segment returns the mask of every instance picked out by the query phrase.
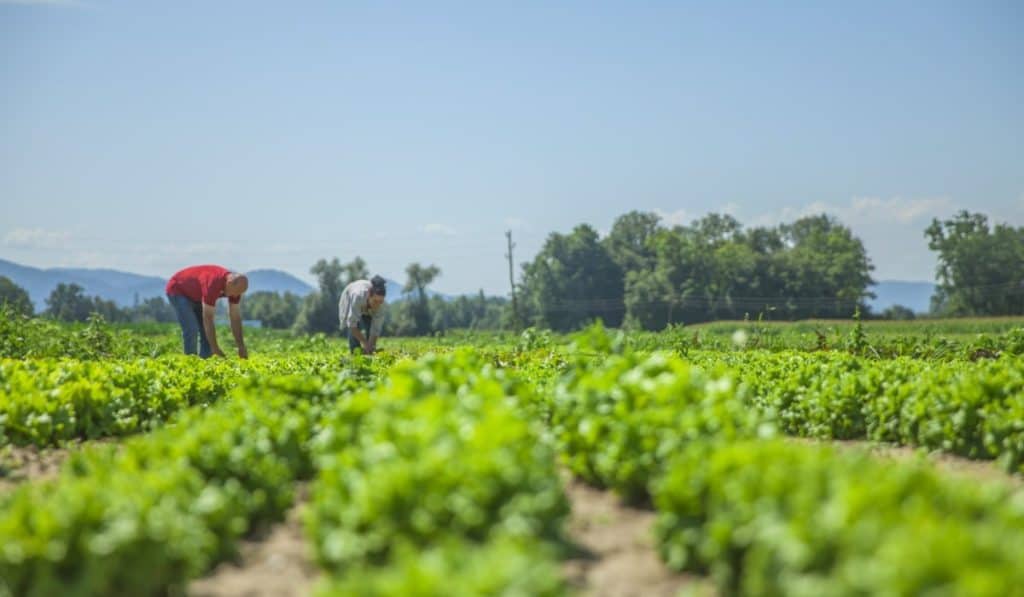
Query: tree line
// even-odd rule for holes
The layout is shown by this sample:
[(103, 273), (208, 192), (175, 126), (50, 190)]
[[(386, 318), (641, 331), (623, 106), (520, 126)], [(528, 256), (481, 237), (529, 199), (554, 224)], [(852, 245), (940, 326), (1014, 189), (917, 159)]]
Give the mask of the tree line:
[[(858, 310), (867, 317), (913, 318), (914, 312), (900, 305), (874, 315), (867, 306), (874, 267), (860, 239), (831, 215), (815, 215), (772, 227), (745, 227), (731, 215), (710, 214), (687, 225), (665, 226), (657, 214), (635, 211), (619, 216), (605, 237), (585, 223), (566, 234), (551, 232), (537, 256), (523, 264), (516, 290), (521, 298), (518, 314), (506, 298), (474, 295), (447, 300), (426, 290), (442, 274), (438, 266), (413, 263), (407, 266), (403, 297), (388, 297), (388, 335), (431, 335), (453, 329), (511, 329), (531, 325), (562, 331), (574, 330), (600, 318), (608, 325), (657, 330), (671, 324), (765, 316), (772, 319), (847, 318)], [(986, 215), (962, 211), (947, 220), (934, 219), (924, 232), (929, 248), (937, 253), (936, 292), (932, 299), (931, 316), (1024, 315), (1024, 228), (1002, 223), (991, 225)], [(304, 297), (290, 293), (256, 292), (245, 296), (244, 317), (261, 321), (263, 326), (305, 333), (339, 334), (338, 301), (346, 284), (370, 277), (367, 263), (359, 256), (349, 262), (321, 259), (309, 270), (317, 278), (318, 290)], [(68, 321), (84, 321), (93, 311), (114, 322), (175, 321), (175, 313), (162, 297), (152, 297), (123, 309), (110, 300), (85, 296), (81, 285), (60, 283), (46, 300), (45, 316)], [(0, 301), (16, 313), (34, 314), (29, 294), (6, 278), (0, 277)]]
[[(114, 301), (103, 299), (98, 296), (86, 296), (83, 286), (73, 283), (59, 283), (45, 300), (46, 307), (39, 315), (62, 321), (84, 322), (94, 313), (102, 316), (106, 321), (123, 323), (136, 322), (176, 322), (176, 316), (173, 309), (163, 297), (151, 297), (144, 300), (137, 300), (132, 307), (120, 307)], [(0, 275), (0, 305), (6, 305), (7, 310), (12, 313), (30, 317), (35, 315), (34, 306), (27, 291), (22, 288), (6, 277)]]
[[(731, 215), (710, 214), (685, 226), (664, 226), (657, 214), (634, 211), (618, 217), (604, 239), (589, 225), (581, 224), (568, 234), (551, 233), (536, 257), (525, 264), (518, 290), (524, 299), (524, 322), (561, 331), (576, 329), (599, 318), (609, 325), (657, 330), (671, 324), (765, 316), (774, 319), (847, 318), (858, 311), (869, 317), (873, 266), (860, 239), (831, 215), (816, 215), (773, 227), (745, 227)], [(924, 232), (931, 250), (938, 252), (937, 290), (930, 314), (938, 316), (1024, 315), (1024, 229), (1004, 224), (989, 226), (987, 216), (963, 211), (946, 221), (934, 220)], [(914, 316), (908, 308), (897, 306), (880, 315), (895, 318)]]

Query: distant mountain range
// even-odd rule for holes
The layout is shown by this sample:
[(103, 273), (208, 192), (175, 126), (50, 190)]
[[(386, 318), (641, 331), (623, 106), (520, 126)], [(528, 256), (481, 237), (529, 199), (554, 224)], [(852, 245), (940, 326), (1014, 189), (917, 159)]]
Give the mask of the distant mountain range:
[[(45, 300), (59, 283), (75, 283), (82, 287), (86, 296), (98, 296), (106, 300), (112, 300), (120, 306), (126, 307), (148, 298), (163, 296), (167, 279), (107, 269), (55, 268), (41, 269), (22, 265), (0, 259), (0, 276), (5, 276), (27, 291), (37, 312), (45, 309)], [(316, 289), (312, 286), (285, 271), (270, 269), (260, 269), (246, 272), (250, 280), (249, 292), (267, 291), (284, 293), (289, 292), (303, 297)], [(389, 279), (386, 284), (389, 301), (403, 298), (402, 285)], [(438, 294), (428, 290), (431, 295)], [(439, 295), (447, 299), (452, 297)]]
[[(165, 279), (108, 269), (49, 268), (41, 269), (21, 265), (0, 259), (0, 276), (5, 276), (28, 291), (37, 311), (45, 309), (45, 300), (59, 283), (75, 283), (83, 287), (85, 294), (113, 301), (121, 306), (132, 306), (136, 299), (141, 300), (156, 296), (164, 296)], [(878, 296), (868, 303), (876, 314), (898, 303), (920, 313), (928, 312), (935, 285), (929, 282), (895, 281), (881, 281), (870, 289)], [(314, 287), (284, 271), (272, 269), (261, 269), (247, 272), (250, 280), (249, 292), (267, 291), (292, 293), (303, 297), (313, 291)], [(402, 285), (389, 279), (387, 283), (388, 300), (399, 300), (403, 299)], [(439, 295), (448, 300), (454, 297), (428, 291), (432, 295)]]

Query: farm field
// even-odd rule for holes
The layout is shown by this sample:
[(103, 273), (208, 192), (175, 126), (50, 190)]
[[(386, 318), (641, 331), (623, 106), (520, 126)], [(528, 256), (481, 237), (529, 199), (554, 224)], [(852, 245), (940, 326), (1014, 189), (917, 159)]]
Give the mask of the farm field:
[(176, 326), (64, 325), (9, 317), (0, 322), (0, 596), (293, 594), (346, 595), (674, 595), (680, 591), (724, 595), (1024, 595), (1024, 321), (1017, 319), (898, 322), (722, 322), (650, 333), (624, 333), (595, 326), (566, 337), (532, 329), (519, 334), (454, 333), (434, 338), (386, 339), (373, 359), (349, 355), (342, 340), (257, 330), (247, 334), (252, 358), (202, 361), (177, 354)]

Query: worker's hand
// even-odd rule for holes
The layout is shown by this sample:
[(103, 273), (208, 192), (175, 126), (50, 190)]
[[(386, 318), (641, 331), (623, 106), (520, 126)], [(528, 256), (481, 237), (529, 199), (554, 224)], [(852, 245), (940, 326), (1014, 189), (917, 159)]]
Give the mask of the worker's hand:
[(238, 354), (239, 358), (243, 359), (247, 359), (248, 358), (248, 354), (247, 347), (243, 345), (239, 347), (238, 348)]

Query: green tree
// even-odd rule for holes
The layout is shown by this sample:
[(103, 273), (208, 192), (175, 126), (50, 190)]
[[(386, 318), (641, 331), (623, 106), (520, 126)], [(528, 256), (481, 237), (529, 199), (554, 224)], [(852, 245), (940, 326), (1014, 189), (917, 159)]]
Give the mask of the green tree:
[[(451, 300), (447, 300), (439, 296), (430, 297), (430, 309), (432, 316), (432, 331), (446, 331), (456, 329), (483, 330), (500, 330), (505, 324), (505, 311), (510, 309), (511, 305), (509, 300), (503, 297), (486, 297), (481, 290), (477, 295), (461, 295)], [(509, 313), (509, 326), (511, 322)]]
[(89, 310), (89, 314), (97, 314), (102, 317), (103, 321), (114, 323), (126, 322), (130, 321), (130, 312), (126, 309), (122, 309), (113, 300), (105, 300), (98, 296), (94, 296), (88, 299), (91, 303)]
[(577, 329), (596, 319), (601, 319), (609, 326), (621, 325), (625, 308), (623, 302), (624, 294), (623, 271), (600, 241), (597, 232), (589, 225), (581, 224), (568, 235), (552, 233), (534, 260), (524, 265), (523, 286), (524, 303), (536, 324), (562, 331)]
[(625, 299), (628, 325), (650, 329), (660, 329), (668, 324), (701, 322), (715, 319), (737, 319), (745, 316), (772, 312), (787, 318), (818, 317), (847, 317), (859, 306), (865, 311), (872, 267), (861, 242), (846, 228), (829, 216), (814, 216), (775, 228), (754, 228), (746, 232), (738, 221), (728, 215), (710, 214), (689, 226), (657, 231), (645, 243), (654, 255), (648, 267), (628, 272), (625, 282)]
[(1018, 315), (1024, 312), (1024, 228), (1015, 228), (1003, 223), (990, 228), (987, 216), (963, 210), (945, 222), (934, 219), (925, 232), (931, 250), (938, 252), (937, 287), (932, 300), (932, 310), (945, 315)]
[(869, 273), (874, 269), (859, 238), (834, 218), (826, 214), (802, 218), (791, 224), (780, 227), (784, 243), (791, 248), (780, 255), (786, 280), (785, 289), (787, 295), (793, 299), (785, 306), (789, 316), (795, 318), (814, 317), (847, 318), (859, 307), (862, 312), (867, 311), (866, 299), (875, 296), (867, 289), (874, 282)]
[(0, 275), (0, 305), (6, 304), (9, 310), (14, 313), (31, 317), (34, 313), (34, 309), (28, 292), (8, 278)]
[(649, 242), (655, 256), (651, 267), (641, 271), (631, 271), (626, 276), (624, 301), (627, 311), (627, 323), (632, 326), (653, 330), (662, 329), (668, 324), (699, 321), (707, 318), (703, 301), (705, 281), (699, 263), (697, 238), (692, 229), (677, 227), (671, 230), (660, 230)]
[(46, 300), (47, 309), (44, 314), (57, 320), (85, 322), (93, 309), (93, 301), (85, 296), (83, 287), (73, 283), (69, 284), (59, 283)]
[(343, 285), (346, 286), (351, 283), (358, 280), (369, 279), (370, 275), (366, 262), (360, 257), (356, 256), (354, 260), (342, 266), (342, 273)]
[(418, 335), (429, 334), (432, 330), (432, 321), (430, 305), (426, 292), (426, 288), (441, 273), (440, 269), (433, 265), (424, 267), (417, 263), (412, 263), (406, 268), (407, 280), (403, 288), (404, 294), (415, 293), (415, 295), (408, 297), (410, 312), (413, 321), (414, 333)]
[(178, 319), (173, 308), (163, 297), (151, 297), (140, 302), (131, 309), (130, 319), (134, 322), (174, 322)]
[(654, 259), (654, 251), (648, 242), (660, 228), (660, 217), (653, 213), (632, 211), (616, 219), (609, 234), (602, 241), (611, 257), (623, 272), (640, 271), (652, 268)]
[(317, 277), (319, 290), (307, 296), (303, 302), (302, 307), (295, 322), (295, 329), (300, 332), (307, 333), (324, 333), (330, 335), (339, 334), (339, 320), (338, 305), (341, 294), (344, 288), (341, 277), (345, 269), (336, 257), (330, 261), (321, 258), (309, 271)]
[(888, 320), (900, 320), (898, 321), (914, 320), (916, 316), (915, 312), (911, 309), (902, 305), (897, 304), (889, 307), (882, 311), (880, 318)]
[(297, 320), (299, 312), (303, 304), (302, 298), (290, 292), (281, 293), (264, 291), (247, 295), (245, 299), (246, 304), (245, 311), (247, 318), (259, 320), (264, 327), (276, 329), (287, 329), (292, 327)]

